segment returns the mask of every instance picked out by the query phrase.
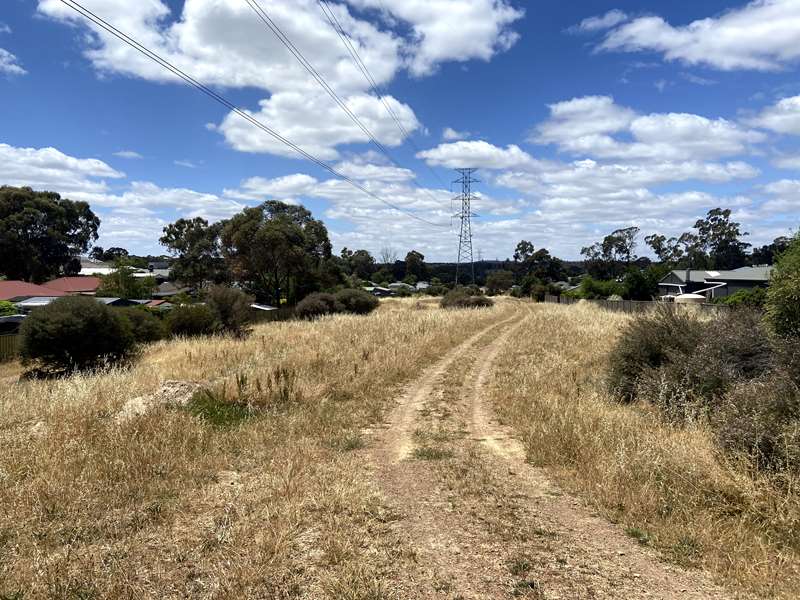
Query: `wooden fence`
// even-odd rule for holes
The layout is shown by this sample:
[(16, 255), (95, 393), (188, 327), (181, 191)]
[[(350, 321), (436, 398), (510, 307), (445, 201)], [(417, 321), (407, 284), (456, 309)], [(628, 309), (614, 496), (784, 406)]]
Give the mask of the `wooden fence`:
[(17, 356), (19, 348), (19, 340), (20, 336), (17, 334), (2, 334), (0, 337), (0, 362), (8, 361), (11, 360)]
[[(658, 307), (664, 307), (675, 310), (679, 307), (685, 307), (690, 306), (708, 312), (716, 314), (720, 312), (730, 310), (730, 306), (724, 305), (706, 303), (702, 304), (677, 304), (668, 302), (621, 300), (617, 301), (607, 300), (584, 300), (606, 310), (629, 313), (641, 313), (650, 311)], [(569, 305), (579, 303), (581, 299), (564, 296), (553, 296), (547, 295), (543, 300), (548, 303), (555, 303)]]

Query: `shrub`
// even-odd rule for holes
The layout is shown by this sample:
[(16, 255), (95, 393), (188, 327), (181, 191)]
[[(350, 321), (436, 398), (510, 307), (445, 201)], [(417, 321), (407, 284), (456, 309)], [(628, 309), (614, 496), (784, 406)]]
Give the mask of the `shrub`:
[(786, 251), (781, 254), (775, 266), (767, 293), (766, 308), (768, 323), (777, 334), (782, 335), (800, 336), (800, 233), (797, 234)]
[(247, 325), (252, 319), (252, 310), (251, 305), (256, 300), (239, 289), (220, 285), (213, 285), (205, 293), (206, 303), (213, 313), (221, 329), (238, 335), (242, 333)]
[(580, 287), (577, 291), (577, 297), (585, 299), (604, 299), (614, 295), (623, 296), (625, 293), (625, 287), (621, 284), (612, 280), (607, 281), (594, 279), (590, 276), (586, 276), (581, 280)]
[(490, 307), (495, 304), (491, 299), (484, 296), (477, 296), (471, 295), (468, 288), (459, 287), (447, 292), (440, 302), (441, 308), (476, 308)]
[(345, 289), (340, 291), (335, 295), (335, 299), (343, 308), (347, 312), (358, 314), (368, 314), (377, 308), (380, 302), (377, 298), (363, 290), (353, 289)]
[(15, 305), (11, 302), (4, 300), (0, 300), (0, 316), (6, 316), (15, 315), (19, 313)]
[(134, 338), (137, 343), (144, 343), (157, 341), (166, 337), (166, 329), (163, 322), (144, 307), (130, 307), (115, 309), (121, 317), (127, 320)]
[(760, 309), (764, 307), (767, 297), (767, 293), (765, 288), (757, 287), (752, 289), (742, 289), (731, 295), (718, 299), (715, 303), (723, 304), (735, 308), (745, 308)]
[(295, 315), (300, 318), (311, 319), (326, 315), (342, 312), (343, 308), (332, 294), (324, 293), (312, 293), (304, 298), (297, 306), (295, 311)]
[(669, 348), (666, 352), (666, 360), (657, 368), (643, 373), (637, 389), (637, 395), (657, 404), (672, 418), (681, 419), (716, 410), (724, 395), (737, 383), (752, 380), (774, 369), (777, 364), (773, 348), (757, 312), (743, 310), (726, 314), (712, 321), (696, 322), (696, 329), (692, 337), (695, 344)]
[(178, 306), (170, 310), (166, 318), (166, 323), (172, 335), (189, 337), (193, 336), (206, 335), (216, 332), (219, 328), (219, 324), (212, 309), (208, 306), (203, 304), (196, 304), (192, 305), (184, 305)]
[(749, 455), (759, 468), (800, 470), (800, 390), (795, 382), (785, 372), (776, 372), (736, 386), (726, 397), (718, 412), (713, 415), (712, 420), (718, 441), (726, 450)]
[(90, 297), (72, 296), (57, 299), (48, 305), (34, 310), (25, 320), (21, 328), (21, 344), (20, 353), (24, 361), (39, 361), (45, 370), (62, 371), (94, 367), (104, 362), (118, 362), (129, 356), (134, 348), (135, 341), (130, 322), (114, 310)]
[(678, 351), (688, 352), (698, 344), (702, 335), (702, 327), (699, 321), (685, 312), (672, 310), (666, 307), (660, 307), (651, 313), (639, 316), (631, 321), (623, 330), (617, 343), (609, 358), (608, 384), (612, 393), (624, 402), (630, 402), (636, 399), (638, 385), (643, 375), (650, 370), (658, 368), (667, 361), (670, 355)]

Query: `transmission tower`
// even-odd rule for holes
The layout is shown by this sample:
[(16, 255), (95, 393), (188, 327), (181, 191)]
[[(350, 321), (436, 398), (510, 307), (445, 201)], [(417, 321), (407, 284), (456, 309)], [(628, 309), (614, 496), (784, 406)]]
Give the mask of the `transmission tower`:
[(467, 262), (469, 265), (469, 271), (472, 283), (475, 283), (472, 240), (471, 218), (476, 215), (471, 212), (471, 202), (472, 196), (471, 189), (471, 185), (479, 181), (473, 178), (472, 173), (477, 169), (471, 168), (455, 169), (461, 176), (453, 183), (460, 183), (462, 187), (462, 191), (460, 196), (461, 204), (461, 208), (460, 213), (454, 216), (460, 218), (460, 226), (459, 243), (456, 273), (456, 285), (458, 285), (459, 278), (462, 268), (462, 263), (466, 268)]

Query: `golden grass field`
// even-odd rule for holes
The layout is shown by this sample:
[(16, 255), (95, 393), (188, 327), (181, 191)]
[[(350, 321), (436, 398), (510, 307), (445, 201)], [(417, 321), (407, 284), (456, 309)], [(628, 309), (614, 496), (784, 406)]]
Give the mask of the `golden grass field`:
[[(0, 598), (393, 598), (398, 565), (414, 563), (413, 548), (381, 537), (393, 517), (360, 448), (371, 445), (369, 427), (384, 421), (403, 385), (482, 328), (518, 317), (521, 323), (502, 347), (488, 379), (489, 396), (500, 417), (523, 442), (530, 463), (545, 467), (565, 490), (583, 498), (604, 515), (671, 561), (704, 569), (718, 581), (762, 597), (800, 597), (798, 522), (800, 511), (795, 480), (770, 481), (720, 456), (702, 425), (677, 430), (645, 407), (616, 405), (602, 391), (603, 363), (627, 317), (584, 306), (533, 305), (502, 299), (492, 310), (442, 311), (434, 301), (388, 300), (370, 317), (337, 316), (316, 321), (260, 324), (246, 340), (220, 337), (160, 342), (149, 347), (132, 367), (55, 380), (14, 382), (15, 366), (4, 365), (0, 403)], [(166, 380), (201, 382), (215, 398), (251, 407), (254, 415), (230, 426), (210, 423), (183, 407), (162, 405), (121, 420), (118, 414), (132, 398), (155, 393)]]
[[(443, 312), (430, 303), (388, 301), (370, 317), (340, 316), (315, 322), (286, 322), (260, 325), (248, 339), (210, 338), (153, 344), (133, 368), (55, 381), (36, 381), (4, 386), (0, 394), (0, 593), (8, 596), (78, 598), (157, 597), (207, 595), (218, 597), (288, 597), (311, 578), (323, 589), (335, 589), (340, 577), (347, 578), (351, 537), (378, 507), (375, 495), (347, 451), (362, 444), (360, 428), (380, 420), (399, 384), (416, 376), (421, 368), (489, 322), (504, 318), (510, 307), (478, 312)], [(115, 416), (128, 399), (155, 391), (163, 380), (227, 380), (229, 390), (242, 375), (249, 386), (267, 388), (278, 369), (293, 374), (287, 400), (232, 430), (212, 427), (183, 410), (163, 407), (118, 425)], [(322, 551), (333, 555), (326, 573), (309, 575), (302, 536), (323, 527)]]
[(605, 312), (591, 306), (539, 305), (532, 319), (507, 346), (497, 362), (492, 399), (501, 419), (513, 428), (524, 444), (530, 464), (546, 467), (567, 490), (583, 497), (607, 518), (620, 524), (634, 537), (659, 549), (667, 560), (706, 569), (736, 589), (752, 591), (763, 597), (800, 598), (800, 481), (791, 476), (768, 477), (750, 471), (746, 462), (727, 458), (716, 448), (711, 433), (700, 423), (680, 428), (664, 423), (648, 406), (621, 406), (606, 396), (602, 383), (605, 361), (620, 330), (630, 316)]

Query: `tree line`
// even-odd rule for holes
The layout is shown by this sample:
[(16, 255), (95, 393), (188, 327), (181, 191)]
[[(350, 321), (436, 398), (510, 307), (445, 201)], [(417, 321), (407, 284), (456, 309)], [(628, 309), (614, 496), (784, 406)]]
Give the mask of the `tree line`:
[[(334, 255), (326, 226), (304, 207), (272, 200), (245, 209), (228, 219), (212, 223), (203, 218), (179, 219), (165, 227), (159, 241), (169, 252), (171, 277), (196, 290), (210, 284), (235, 284), (262, 302), (294, 305), (312, 292), (400, 281), (413, 285), (420, 281), (430, 281), (435, 291), (469, 282), (466, 277), (456, 283), (454, 264), (427, 264), (422, 253), (411, 249), (402, 261), (391, 247), (382, 248), (377, 259), (368, 250), (343, 248), (339, 255)], [(637, 226), (618, 229), (580, 251), (582, 262), (566, 262), (522, 239), (509, 260), (476, 262), (477, 285), (485, 285), (491, 294), (514, 290), (516, 294), (541, 297), (547, 293), (561, 293), (565, 283), (581, 285), (576, 293), (589, 298), (615, 295), (638, 300), (650, 299), (657, 294), (657, 283), (670, 269), (683, 268), (724, 270), (752, 264), (770, 264), (792, 241), (783, 236), (764, 246), (751, 249), (740, 224), (732, 220), (730, 209), (713, 208), (687, 232), (673, 238), (655, 233), (643, 239), (657, 260), (638, 255), (640, 230)], [(115, 262), (119, 272), (103, 281), (103, 293), (120, 297), (147, 296), (155, 283), (151, 280), (134, 280), (131, 269), (146, 267), (152, 260), (164, 257), (134, 257), (121, 247), (104, 248), (95, 246), (100, 221), (86, 202), (63, 199), (57, 193), (5, 186), (0, 187), (0, 268), (5, 278), (41, 282), (60, 275), (80, 273), (79, 255), (86, 254), (98, 260)]]

